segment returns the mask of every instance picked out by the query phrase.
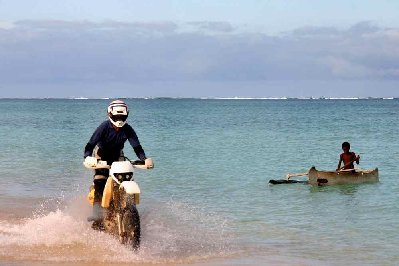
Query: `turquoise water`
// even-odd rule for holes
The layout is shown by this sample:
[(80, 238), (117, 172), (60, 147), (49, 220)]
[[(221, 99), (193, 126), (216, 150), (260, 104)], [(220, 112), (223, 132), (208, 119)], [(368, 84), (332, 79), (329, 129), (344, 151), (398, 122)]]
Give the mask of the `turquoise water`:
[[(143, 244), (139, 253), (133, 253), (121, 246), (111, 237), (91, 230), (85, 219), (90, 210), (84, 198), (91, 183), (91, 172), (82, 166), (83, 149), (95, 128), (106, 118), (106, 108), (109, 100), (0, 100), (0, 158), (1, 162), (0, 175), (0, 261), (19, 263), (69, 263), (184, 264), (253, 265), (261, 263), (284, 265), (399, 265), (399, 241), (398, 172), (399, 142), (397, 135), (399, 116), (399, 100), (268, 100), (126, 99), (132, 111), (128, 122), (134, 127), (147, 154), (154, 159), (156, 169), (136, 172), (136, 179), (142, 191), (140, 211), (143, 230)], [(269, 186), (268, 179), (283, 179), (287, 173), (305, 172), (313, 165), (319, 169), (332, 170), (336, 169), (342, 141), (350, 141), (353, 150), (361, 156), (361, 167), (365, 169), (379, 167), (380, 183), (329, 187), (316, 187), (300, 184)], [(128, 143), (124, 150), (128, 157), (136, 158)]]

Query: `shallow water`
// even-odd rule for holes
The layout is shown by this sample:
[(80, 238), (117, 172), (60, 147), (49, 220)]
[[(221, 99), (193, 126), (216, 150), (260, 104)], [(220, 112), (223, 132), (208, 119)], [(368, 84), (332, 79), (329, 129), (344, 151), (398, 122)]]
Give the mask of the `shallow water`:
[[(82, 166), (83, 149), (94, 129), (104, 120), (108, 100), (0, 100), (0, 141), (2, 166), (0, 170), (0, 262), (13, 265), (80, 264), (138, 264), (253, 265), (262, 263), (276, 265), (395, 265), (399, 263), (398, 247), (399, 216), (397, 179), (398, 175), (399, 142), (397, 138), (399, 107), (399, 100), (206, 100), (184, 99), (126, 99), (131, 109), (129, 123), (133, 125), (147, 154), (155, 160), (155, 170), (136, 172), (136, 179), (142, 190), (141, 203), (139, 207), (143, 232), (141, 249), (137, 254), (122, 246), (110, 236), (92, 230), (85, 220), (90, 210), (84, 198), (91, 183), (91, 172)], [(288, 173), (306, 172), (313, 164), (319, 169), (336, 169), (342, 141), (350, 141), (353, 150), (361, 155), (361, 168), (380, 168), (380, 183), (329, 187), (313, 187), (301, 184), (269, 186), (268, 179), (282, 179)], [(127, 145), (124, 150), (128, 157), (135, 158), (131, 148)]]

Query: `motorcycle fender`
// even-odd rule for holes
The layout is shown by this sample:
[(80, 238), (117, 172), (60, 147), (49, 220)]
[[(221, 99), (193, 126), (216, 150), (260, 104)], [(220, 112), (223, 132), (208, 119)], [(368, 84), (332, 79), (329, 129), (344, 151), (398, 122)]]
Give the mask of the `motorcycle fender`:
[(113, 183), (112, 177), (108, 177), (106, 184), (104, 188), (102, 200), (101, 205), (104, 208), (108, 208), (113, 197), (112, 185), (112, 181)]
[(95, 190), (93, 184), (90, 188), (90, 191), (87, 196), (87, 199), (90, 205), (94, 205), (94, 196)]
[(136, 194), (140, 194), (140, 189), (137, 183), (133, 181), (125, 181), (121, 183), (120, 188), (123, 188), (127, 194), (131, 195)]
[(134, 195), (134, 198), (135, 204), (139, 204), (140, 193), (140, 189), (137, 183), (133, 181), (125, 181), (121, 183), (120, 188), (121, 189), (123, 188), (126, 193), (126, 194), (130, 195)]

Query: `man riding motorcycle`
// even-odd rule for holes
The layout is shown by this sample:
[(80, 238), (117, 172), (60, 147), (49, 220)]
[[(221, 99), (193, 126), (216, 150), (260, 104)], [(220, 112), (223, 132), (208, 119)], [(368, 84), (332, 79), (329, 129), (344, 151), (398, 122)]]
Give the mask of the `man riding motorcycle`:
[[(84, 152), (85, 164), (95, 166), (98, 159), (106, 161), (109, 166), (114, 162), (124, 158), (123, 152), (124, 144), (127, 139), (139, 159), (145, 162), (145, 166), (148, 168), (153, 168), (153, 163), (151, 159), (146, 157), (145, 153), (133, 128), (126, 122), (129, 112), (127, 105), (122, 100), (115, 100), (110, 103), (107, 110), (108, 116), (109, 119), (100, 124), (91, 137), (85, 148)], [(109, 169), (95, 169), (94, 178), (94, 187), (95, 191), (94, 196), (93, 212), (91, 217), (88, 218), (89, 221), (100, 222), (102, 217), (102, 210), (101, 203), (103, 192), (109, 173)]]

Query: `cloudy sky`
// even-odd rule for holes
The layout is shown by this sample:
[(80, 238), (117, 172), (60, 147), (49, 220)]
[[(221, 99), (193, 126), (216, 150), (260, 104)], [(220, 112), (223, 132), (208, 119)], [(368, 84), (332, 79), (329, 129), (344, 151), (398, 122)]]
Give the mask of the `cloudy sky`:
[(143, 97), (147, 96), (214, 97), (304, 97), (315, 96), (338, 97), (399, 97), (399, 6), (399, 1), (379, 0), (316, 1), (308, 0), (244, 0), (240, 1), (216, 0), (160, 0), (156, 1), (114, 0), (70, 0), (66, 1), (42, 0), (0, 0), (0, 97)]

